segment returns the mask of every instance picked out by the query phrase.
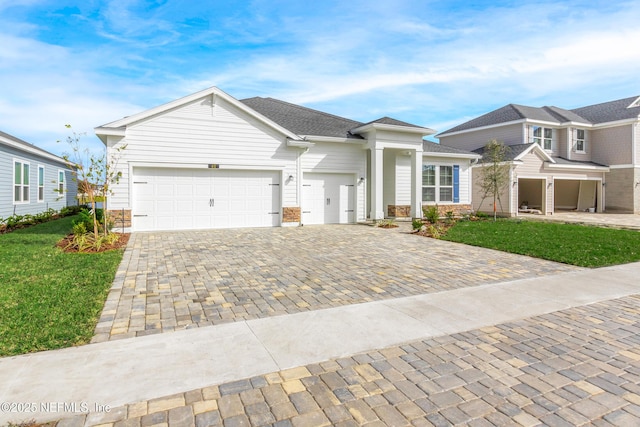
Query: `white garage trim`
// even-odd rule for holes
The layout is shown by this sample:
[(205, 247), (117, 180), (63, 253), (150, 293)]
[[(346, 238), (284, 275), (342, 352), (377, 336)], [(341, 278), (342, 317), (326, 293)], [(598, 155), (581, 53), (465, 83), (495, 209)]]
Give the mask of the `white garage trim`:
[(223, 228), (260, 227), (280, 226), (281, 220), (281, 195), (282, 170), (260, 170), (230, 169), (135, 167), (133, 171), (132, 188), (132, 208), (133, 231), (142, 231)]

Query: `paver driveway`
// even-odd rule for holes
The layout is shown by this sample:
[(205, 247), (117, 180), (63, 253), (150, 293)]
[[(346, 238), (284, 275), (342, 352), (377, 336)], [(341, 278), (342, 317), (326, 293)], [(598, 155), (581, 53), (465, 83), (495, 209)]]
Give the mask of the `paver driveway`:
[(96, 329), (93, 342), (97, 342), (256, 318), (447, 290), (457, 288), (551, 274), (577, 269), (572, 266), (417, 236), (409, 233), (405, 223), (401, 229), (383, 229), (362, 225), (140, 233), (133, 234)]

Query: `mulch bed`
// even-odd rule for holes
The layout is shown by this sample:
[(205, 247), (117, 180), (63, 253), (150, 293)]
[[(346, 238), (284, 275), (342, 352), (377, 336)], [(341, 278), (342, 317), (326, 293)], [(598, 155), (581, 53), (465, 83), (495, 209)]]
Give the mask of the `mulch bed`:
[[(105, 251), (121, 249), (125, 248), (128, 242), (130, 237), (130, 233), (114, 233), (119, 236), (118, 240), (112, 244), (106, 244), (102, 245), (99, 251), (98, 251), (93, 248), (83, 251), (83, 253), (92, 253), (105, 252)], [(70, 244), (73, 240), (73, 234), (69, 234), (64, 238), (57, 243), (56, 246), (57, 247), (68, 253), (75, 253), (79, 252), (76, 247), (71, 247)]]

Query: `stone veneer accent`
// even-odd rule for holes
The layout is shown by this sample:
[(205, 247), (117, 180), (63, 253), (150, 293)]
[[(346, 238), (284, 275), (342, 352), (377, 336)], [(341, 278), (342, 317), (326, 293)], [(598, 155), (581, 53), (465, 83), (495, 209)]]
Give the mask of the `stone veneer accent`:
[(296, 222), (300, 222), (301, 220), (301, 211), (300, 207), (283, 207), (283, 218), (282, 222), (285, 223)]
[[(451, 210), (454, 214), (454, 216), (460, 216), (472, 213), (473, 211), (471, 204), (437, 204), (438, 211), (441, 217), (445, 217), (447, 212)], [(428, 207), (432, 205), (423, 205), (423, 210)]]
[(124, 228), (129, 228), (132, 226), (131, 217), (131, 210), (114, 209), (116, 210), (108, 210), (108, 214), (107, 216), (109, 220), (113, 223), (113, 228), (123, 228), (123, 218), (124, 220)]
[(409, 205), (388, 205), (388, 210), (387, 215), (390, 217), (411, 217), (411, 206)]

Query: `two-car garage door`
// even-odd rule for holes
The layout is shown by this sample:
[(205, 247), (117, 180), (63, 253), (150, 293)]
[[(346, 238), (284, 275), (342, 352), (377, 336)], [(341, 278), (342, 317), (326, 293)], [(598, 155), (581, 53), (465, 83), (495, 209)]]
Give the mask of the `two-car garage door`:
[(268, 227), (280, 225), (280, 171), (163, 168), (134, 168), (133, 187), (133, 228), (137, 231), (254, 227)]

